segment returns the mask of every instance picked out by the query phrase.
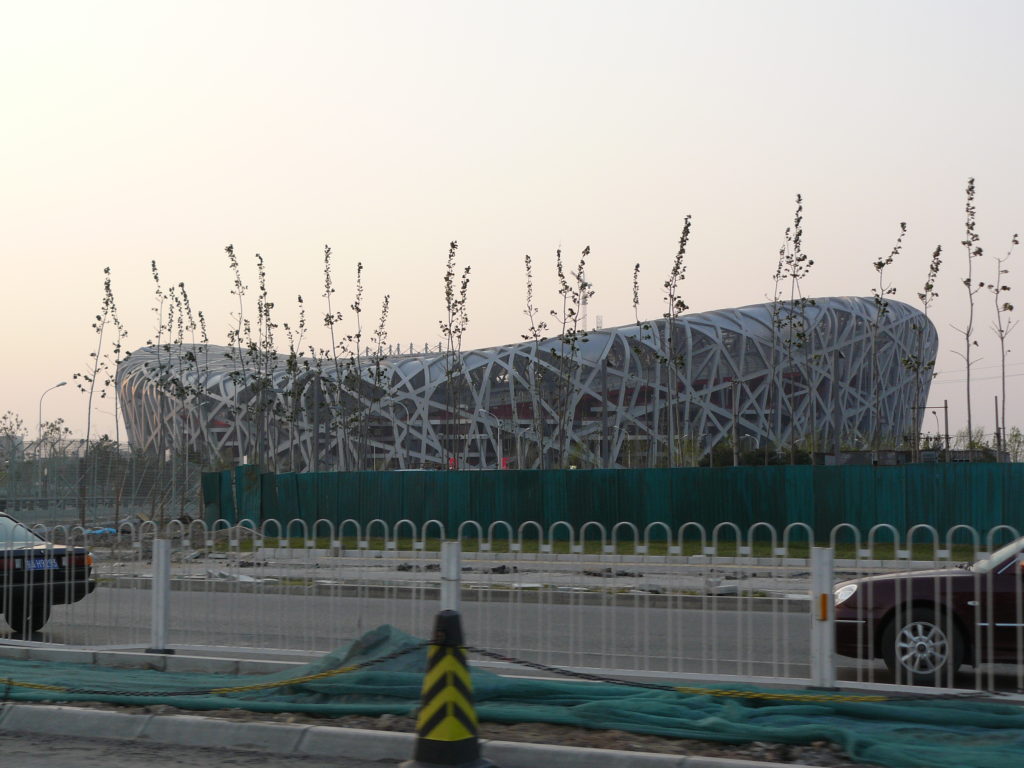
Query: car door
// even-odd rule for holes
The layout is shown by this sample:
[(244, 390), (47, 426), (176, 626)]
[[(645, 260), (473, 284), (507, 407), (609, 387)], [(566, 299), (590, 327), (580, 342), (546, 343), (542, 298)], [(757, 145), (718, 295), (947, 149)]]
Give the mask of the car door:
[(984, 611), (982, 621), (987, 623), (992, 637), (991, 657), (993, 661), (1020, 663), (1024, 661), (1024, 600), (1024, 565), (1019, 555), (1008, 560), (1005, 564), (993, 569), (990, 588), (987, 592), (987, 604)]

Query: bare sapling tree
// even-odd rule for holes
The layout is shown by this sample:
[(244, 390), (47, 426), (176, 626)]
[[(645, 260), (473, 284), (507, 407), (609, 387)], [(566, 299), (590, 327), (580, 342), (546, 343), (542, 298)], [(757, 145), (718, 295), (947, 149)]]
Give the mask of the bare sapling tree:
[[(331, 425), (330, 417), (325, 412), (325, 392), (333, 379), (325, 374), (328, 370), (324, 364), (330, 360), (330, 350), (322, 348), (318, 350), (312, 343), (308, 348), (309, 355), (312, 362), (310, 367), (311, 375), (307, 386), (305, 386), (302, 394), (305, 412), (309, 415), (312, 427), (309, 433), (310, 437), (307, 450), (307, 465), (310, 472), (321, 472), (321, 458), (324, 451), (322, 435), (325, 431), (337, 433)], [(333, 360), (330, 364), (333, 370)]]
[[(154, 285), (154, 305), (151, 310), (156, 317), (155, 335), (146, 342), (153, 349), (156, 363), (146, 365), (147, 369), (155, 369), (154, 382), (157, 410), (157, 450), (153, 461), (146, 463), (156, 482), (156, 491), (150, 498), (150, 517), (164, 522), (167, 505), (174, 493), (174, 450), (177, 437), (172, 419), (164, 418), (168, 400), (174, 399), (178, 384), (171, 354), (174, 324), (174, 304), (172, 298), (162, 285), (157, 264), (154, 259), (151, 263), (151, 273)], [(169, 454), (171, 458), (170, 482), (162, 482)], [(168, 428), (168, 422), (172, 422), (172, 426)]]
[[(330, 349), (322, 350), (317, 359), (328, 356), (334, 376), (326, 378), (320, 375), (315, 388), (313, 408), (316, 416), (317, 431), (319, 431), (319, 419), (321, 412), (321, 400), (325, 393), (335, 406), (330, 411), (330, 429), (334, 432), (337, 449), (335, 469), (340, 470), (347, 468), (346, 457), (346, 446), (348, 434), (348, 424), (343, 412), (344, 401), (343, 394), (343, 377), (344, 358), (349, 353), (344, 338), (336, 331), (343, 319), (343, 313), (334, 310), (332, 298), (336, 290), (333, 283), (332, 270), (333, 252), (329, 245), (324, 245), (324, 291), (322, 295), (326, 302), (326, 311), (323, 322), (329, 333)], [(318, 457), (320, 449), (318, 435), (314, 452)], [(318, 458), (314, 458), (314, 468), (318, 467)], [(323, 373), (318, 362), (318, 375)]]
[(663, 315), (666, 319), (665, 348), (664, 356), (668, 377), (668, 382), (666, 402), (667, 410), (666, 426), (667, 430), (668, 467), (676, 466), (676, 437), (678, 430), (678, 420), (679, 370), (684, 366), (685, 355), (678, 345), (675, 332), (678, 318), (689, 308), (679, 294), (679, 283), (685, 279), (686, 266), (684, 262), (691, 229), (691, 216), (686, 214), (677, 251), (668, 276), (663, 285), (666, 295), (667, 312)]
[(445, 318), (438, 322), (444, 339), (445, 404), (447, 424), (446, 431), (447, 452), (444, 458), (449, 468), (456, 468), (461, 465), (459, 440), (462, 427), (462, 401), (463, 378), (462, 339), (468, 325), (467, 299), (470, 276), (470, 266), (464, 266), (460, 275), (456, 261), (457, 241), (451, 241), (449, 249), (444, 277)]
[(1012, 463), (1019, 463), (1024, 461), (1024, 434), (1020, 427), (1014, 426), (1009, 429), (1005, 440), (1004, 449), (1007, 455), (1007, 460)]
[(1007, 338), (1020, 321), (1012, 319), (1013, 305), (1004, 294), (1010, 291), (1010, 287), (1005, 281), (1005, 275), (1009, 274), (1007, 263), (1020, 239), (1016, 232), (1012, 237), (1010, 247), (1003, 257), (995, 257), (996, 265), (996, 278), (994, 283), (989, 283), (986, 287), (993, 296), (995, 308), (995, 320), (992, 325), (993, 330), (998, 338), (1000, 351), (1000, 378), (1001, 388), (1000, 411), (1000, 423), (995, 426), (997, 456), (1006, 450), (1006, 416), (1007, 398), (1006, 379), (1007, 357), (1010, 351), (1006, 346)]
[(527, 254), (524, 259), (526, 282), (526, 307), (524, 311), (528, 321), (528, 332), (522, 335), (523, 340), (532, 343), (532, 353), (527, 372), (531, 410), (532, 430), (537, 447), (537, 459), (543, 469), (544, 443), (544, 426), (545, 420), (543, 400), (540, 389), (544, 375), (543, 371), (538, 371), (539, 344), (546, 339), (544, 335), (548, 328), (547, 322), (539, 317), (540, 311), (535, 303), (532, 264), (532, 258)]
[(296, 472), (298, 465), (297, 455), (300, 413), (302, 414), (302, 376), (310, 370), (309, 360), (304, 357), (303, 342), (306, 331), (306, 320), (303, 297), (299, 294), (297, 298), (298, 310), (298, 322), (296, 326), (284, 321), (282, 325), (288, 342), (288, 355), (286, 360), (288, 409), (288, 472)]
[(72, 444), (72, 431), (61, 416), (53, 420), (43, 421), (40, 426), (40, 455), (52, 458), (61, 458), (67, 456)]
[[(785, 396), (789, 421), (788, 427), (790, 463), (795, 464), (798, 439), (806, 436), (798, 434), (795, 402), (799, 394), (796, 381), (802, 380), (803, 386), (809, 390), (811, 385), (807, 363), (813, 354), (812, 343), (807, 317), (807, 308), (814, 305), (814, 300), (803, 296), (801, 281), (806, 278), (814, 262), (802, 251), (803, 223), (802, 197), (799, 193), (796, 197), (796, 208), (792, 230), (788, 231), (783, 252), (783, 279), (789, 281), (789, 298), (782, 308), (782, 319), (785, 329), (783, 342), (786, 352), (786, 370), (783, 377), (790, 379), (788, 390), (783, 386), (781, 394)], [(803, 353), (804, 369), (801, 371), (796, 361), (796, 353)], [(805, 397), (807, 407), (812, 409), (812, 421), (814, 404), (811, 397)]]
[[(968, 298), (968, 310), (967, 321), (963, 328), (951, 327), (964, 337), (964, 352), (954, 352), (964, 360), (966, 377), (966, 400), (967, 422), (966, 435), (969, 442), (973, 441), (974, 436), (972, 406), (972, 367), (978, 361), (974, 358), (973, 351), (978, 344), (974, 337), (976, 295), (986, 285), (981, 281), (975, 281), (973, 273), (975, 260), (983, 256), (983, 249), (978, 245), (980, 238), (976, 230), (975, 184), (973, 177), (968, 180), (966, 191), (967, 199), (965, 209), (965, 239), (960, 243), (965, 248), (967, 259), (967, 275), (960, 281), (965, 287)], [(969, 444), (968, 449), (974, 446)]]
[[(168, 320), (174, 352), (168, 345), (169, 371), (168, 392), (171, 396), (176, 432), (175, 460), (172, 464), (172, 474), (176, 469), (180, 470), (183, 482), (180, 486), (176, 486), (176, 478), (172, 476), (172, 488), (186, 488), (190, 455), (190, 440), (189, 431), (193, 423), (189, 402), (192, 398), (193, 389), (184, 350), (186, 329), (183, 301), (174, 285), (168, 288)], [(177, 495), (179, 518), (184, 512), (184, 493)]]
[(560, 249), (556, 251), (556, 272), (561, 300), (561, 311), (551, 310), (550, 315), (559, 330), (558, 347), (551, 350), (553, 368), (557, 371), (555, 385), (556, 448), (559, 468), (568, 466), (568, 435), (575, 413), (575, 393), (578, 386), (578, 357), (581, 343), (586, 337), (586, 329), (580, 329), (582, 304), (594, 293), (585, 277), (586, 260), (590, 252), (589, 245), (583, 251), (576, 271), (570, 280), (566, 273)]
[[(379, 418), (383, 404), (392, 396), (391, 380), (383, 364), (387, 357), (387, 323), (390, 306), (390, 295), (384, 295), (378, 322), (370, 337), (369, 360), (365, 376), (368, 382), (366, 408), (368, 415), (365, 428), (368, 434), (375, 416)], [(369, 443), (370, 435), (366, 434), (364, 442)]]
[(782, 385), (778, 380), (780, 369), (778, 357), (778, 351), (783, 322), (783, 290), (786, 255), (791, 237), (791, 228), (786, 228), (783, 244), (779, 249), (776, 269), (773, 275), (773, 290), (770, 304), (771, 334), (768, 364), (768, 374), (765, 389), (765, 403), (764, 412), (769, 423), (765, 425), (766, 434), (775, 436), (774, 441), (766, 437), (764, 448), (764, 465), (769, 465), (772, 448), (778, 448), (781, 442)]
[[(89, 353), (89, 362), (85, 371), (72, 374), (79, 390), (87, 395), (86, 433), (84, 457), (88, 456), (92, 437), (92, 420), (94, 400), (98, 387), (100, 399), (105, 399), (112, 376), (109, 359), (104, 351), (104, 343), (114, 305), (111, 285), (110, 266), (103, 268), (104, 284), (100, 312), (94, 316), (92, 327), (97, 337), (95, 350)], [(86, 504), (87, 469), (85, 461), (80, 461), (78, 469), (78, 507), (80, 524), (85, 525), (87, 513)]]
[(880, 447), (883, 433), (881, 418), (881, 405), (883, 396), (882, 365), (879, 359), (878, 348), (881, 329), (890, 311), (889, 297), (896, 293), (895, 287), (886, 281), (885, 270), (892, 264), (900, 253), (907, 228), (906, 222), (900, 222), (900, 231), (894, 246), (886, 257), (877, 259), (873, 263), (878, 282), (877, 286), (872, 288), (873, 301), (875, 309), (871, 326), (872, 392), (872, 413), (871, 446), (875, 451)]
[(273, 317), (274, 302), (269, 297), (265, 262), (261, 254), (257, 253), (255, 257), (257, 269), (257, 315), (256, 338), (249, 343), (249, 355), (252, 361), (255, 415), (259, 437), (257, 443), (261, 462), (276, 472), (277, 466), (276, 438), (272, 431), (278, 417), (282, 415), (282, 409), (279, 405), (275, 383), (275, 374), (277, 366), (277, 355), (275, 347), (275, 331), (278, 326)]
[[(582, 252), (576, 270), (571, 273), (572, 278), (573, 316), (565, 341), (564, 351), (568, 352), (568, 371), (570, 375), (566, 381), (566, 395), (569, 401), (563, 410), (567, 421), (561, 431), (562, 439), (563, 467), (567, 460), (567, 453), (570, 447), (567, 443), (567, 426), (573, 426), (575, 431), (575, 420), (580, 390), (585, 385), (581, 378), (583, 368), (580, 362), (581, 345), (589, 340), (586, 324), (586, 308), (589, 301), (595, 294), (592, 283), (587, 280), (585, 275), (586, 261), (590, 253), (590, 247), (586, 246)], [(589, 459), (591, 466), (596, 462), (592, 455)], [(576, 447), (581, 451), (585, 450), (582, 444)]]
[(355, 330), (345, 338), (352, 346), (350, 355), (346, 362), (347, 369), (343, 378), (343, 394), (350, 393), (354, 401), (353, 411), (350, 417), (351, 427), (355, 429), (356, 443), (355, 468), (361, 470), (366, 468), (366, 450), (368, 409), (363, 377), (363, 338), (362, 319), (364, 287), (362, 280), (363, 265), (360, 261), (356, 266), (355, 294), (350, 307), (353, 313)]
[[(19, 493), (17, 486), (19, 476), (25, 476), (24, 466), (25, 450), (27, 431), (21, 416), (9, 410), (0, 415), (0, 481), (5, 482), (8, 496), (28, 495), (23, 491)], [(37, 463), (39, 446), (37, 446)]]
[(914, 351), (902, 360), (903, 367), (914, 375), (914, 403), (911, 416), (912, 432), (912, 448), (915, 460), (919, 460), (921, 440), (920, 429), (926, 405), (923, 401), (924, 384), (934, 376), (935, 358), (925, 356), (924, 344), (929, 312), (934, 301), (939, 295), (934, 286), (941, 266), (942, 246), (937, 245), (932, 255), (924, 285), (917, 295), (923, 310), (923, 320), (913, 322), (912, 327), (914, 334)]
[[(156, 317), (155, 334), (145, 343), (153, 348), (156, 357), (154, 381), (157, 389), (161, 394), (166, 383), (166, 368), (167, 364), (164, 359), (165, 335), (168, 331), (164, 315), (167, 298), (161, 284), (158, 267), (155, 260), (151, 260), (151, 274), (154, 284), (154, 306), (150, 309)], [(158, 424), (157, 428), (158, 436), (157, 443), (163, 451), (165, 443), (164, 426), (162, 415), (163, 405), (163, 398), (158, 396)], [(147, 364), (148, 369), (152, 364)]]
[(252, 426), (250, 416), (250, 409), (241, 407), (239, 395), (249, 384), (249, 367), (248, 363), (251, 334), (251, 325), (245, 314), (244, 300), (248, 288), (242, 277), (239, 263), (232, 244), (228, 244), (225, 249), (233, 279), (232, 295), (236, 297), (238, 305), (237, 313), (233, 316), (234, 326), (228, 330), (229, 351), (225, 354), (232, 360), (234, 366), (229, 378), (232, 383), (234, 402), (232, 409), (235, 421), (234, 426), (238, 456), (238, 460), (242, 460), (250, 451)]
[(22, 451), (27, 432), (22, 417), (9, 410), (0, 415), (0, 455), (7, 460)]
[[(185, 384), (185, 394), (192, 404), (192, 408), (197, 418), (194, 444), (197, 450), (196, 460), (202, 465), (206, 465), (210, 458), (209, 431), (205, 426), (209, 420), (206, 410), (208, 396), (207, 383), (209, 364), (209, 355), (206, 337), (205, 320), (200, 311), (198, 320), (194, 312), (185, 282), (179, 282), (177, 287), (180, 304), (178, 315), (182, 326), (182, 337), (187, 333), (189, 344), (188, 350), (182, 352), (182, 359), (188, 368)], [(201, 331), (200, 339), (197, 339), (197, 331)]]
[[(659, 357), (653, 335), (654, 328), (650, 322), (641, 320), (640, 313), (640, 279), (641, 265), (635, 262), (632, 274), (632, 305), (635, 323), (638, 330), (638, 337), (630, 340), (630, 348), (632, 352), (637, 375), (636, 379), (639, 384), (639, 375), (643, 374), (642, 387), (620, 386), (619, 405), (620, 409), (627, 405), (623, 397), (630, 397), (629, 411), (635, 410), (639, 400), (653, 406), (652, 393), (656, 391), (651, 378), (655, 373)], [(631, 436), (624, 428), (620, 427), (617, 433), (625, 443), (627, 467), (632, 468), (632, 445), (637, 439), (636, 435)], [(652, 422), (651, 431), (656, 433), (656, 424)]]

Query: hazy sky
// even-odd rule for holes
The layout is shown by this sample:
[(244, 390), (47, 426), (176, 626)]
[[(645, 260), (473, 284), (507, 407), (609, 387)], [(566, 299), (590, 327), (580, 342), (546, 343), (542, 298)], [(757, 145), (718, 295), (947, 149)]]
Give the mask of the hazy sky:
[[(591, 321), (600, 314), (606, 326), (633, 322), (631, 268), (641, 263), (641, 314), (652, 318), (665, 311), (662, 289), (686, 213), (694, 217), (683, 295), (694, 311), (764, 302), (797, 192), (805, 198), (805, 249), (817, 261), (803, 287), (812, 295), (867, 295), (877, 282), (872, 262), (890, 251), (902, 220), (909, 224), (904, 251), (890, 271), (899, 299), (914, 303), (936, 244), (946, 249), (934, 316), (942, 345), (931, 403), (950, 399), (954, 427), (963, 421), (962, 340), (949, 326), (965, 321), (964, 187), (976, 176), (981, 280), (994, 278), (993, 255), (1006, 253), (1013, 232), (1024, 231), (1024, 154), (1021, 150), (1024, 4), (1017, 2), (295, 2), (5, 2), (0, 3), (0, 248), (4, 375), (0, 379), (0, 409), (19, 412), (34, 435), (41, 392), (88, 366), (106, 265), (134, 348), (153, 336), (151, 260), (157, 260), (164, 283), (186, 282), (194, 305), (208, 316), (214, 340), (223, 341), (234, 305), (224, 246), (233, 242), (255, 289), (253, 254), (265, 255), (277, 321), (295, 321), (296, 295), (305, 296), (312, 326), (322, 312), (322, 246), (334, 247), (338, 296), (347, 307), (357, 260), (365, 263), (366, 323), (373, 326), (382, 295), (391, 294), (390, 341), (437, 342), (443, 306), (442, 279), (448, 241), (458, 239), (460, 263), (472, 265), (466, 348), (513, 341), (525, 330), (523, 254), (533, 256), (540, 305), (554, 307), (554, 252), (561, 246), (571, 263), (590, 245)], [(975, 420), (990, 429), (999, 365), (990, 295), (981, 294)], [(62, 416), (78, 431), (85, 427), (85, 398), (70, 385), (46, 396), (44, 419)], [(1024, 353), (1012, 352), (1011, 389), (1024, 383)], [(109, 400), (96, 410), (100, 432), (112, 429)], [(1024, 425), (1024, 397), (1011, 402), (1010, 424)], [(1024, 251), (1009, 261), (1011, 286), (1024, 271)]]

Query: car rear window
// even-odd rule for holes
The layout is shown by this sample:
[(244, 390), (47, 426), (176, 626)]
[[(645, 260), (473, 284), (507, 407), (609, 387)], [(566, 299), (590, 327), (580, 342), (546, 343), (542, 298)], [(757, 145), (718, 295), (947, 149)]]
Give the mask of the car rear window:
[(43, 540), (24, 525), (6, 515), (0, 514), (0, 548), (26, 544), (37, 545)]

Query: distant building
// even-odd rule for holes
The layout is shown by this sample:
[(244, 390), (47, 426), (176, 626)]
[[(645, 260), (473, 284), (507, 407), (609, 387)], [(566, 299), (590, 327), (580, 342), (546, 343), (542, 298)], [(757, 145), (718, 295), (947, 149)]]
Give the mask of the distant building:
[(837, 442), (847, 447), (904, 446), (919, 428), (931, 376), (927, 368), (915, 370), (914, 360), (934, 361), (938, 342), (934, 326), (919, 310), (893, 300), (881, 314), (872, 298), (821, 298), (801, 308), (782, 303), (721, 310), (585, 332), (575, 338), (526, 341), (450, 355), (438, 352), (338, 361), (265, 356), (230, 347), (181, 345), (140, 348), (118, 367), (117, 382), (129, 439), (137, 450), (191, 454), (209, 465), (253, 461), (281, 471), (426, 467), (497, 468), (664, 466), (681, 464), (707, 453), (714, 444), (734, 439), (745, 448), (799, 441), (807, 450), (830, 451)]

